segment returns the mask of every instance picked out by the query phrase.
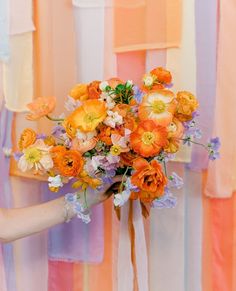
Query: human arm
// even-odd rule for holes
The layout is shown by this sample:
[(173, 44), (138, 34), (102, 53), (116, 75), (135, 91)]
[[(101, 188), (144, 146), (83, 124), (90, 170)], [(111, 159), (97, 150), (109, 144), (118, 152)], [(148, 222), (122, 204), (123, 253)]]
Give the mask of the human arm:
[[(60, 197), (60, 198), (41, 204), (23, 208), (7, 209), (0, 209), (0, 242), (7, 243), (15, 240), (21, 238), (40, 232), (53, 226), (65, 222), (66, 218), (71, 218), (76, 215), (71, 208), (68, 213), (65, 209), (65, 204), (64, 197)], [(95, 194), (93, 190), (88, 190), (86, 196), (86, 202), (89, 208), (106, 200), (110, 196), (104, 194), (110, 192), (111, 185), (105, 185), (103, 190), (100, 192)], [(82, 192), (81, 195), (81, 203), (84, 203), (84, 197)], [(114, 183), (121, 179), (118, 177), (114, 179)]]

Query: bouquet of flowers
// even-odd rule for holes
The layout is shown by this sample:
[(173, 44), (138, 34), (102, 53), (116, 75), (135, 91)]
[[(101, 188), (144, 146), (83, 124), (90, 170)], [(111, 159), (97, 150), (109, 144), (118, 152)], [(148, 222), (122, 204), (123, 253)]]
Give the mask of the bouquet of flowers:
[(171, 73), (165, 69), (159, 67), (144, 75), (141, 88), (129, 80), (125, 82), (117, 78), (113, 78), (105, 81), (94, 81), (89, 84), (77, 84), (69, 93), (65, 104), (68, 114), (55, 118), (50, 115), (56, 107), (56, 101), (55, 97), (37, 99), (27, 106), (31, 112), (27, 117), (30, 121), (37, 120), (42, 117), (46, 117), (55, 123), (50, 135), (40, 134), (29, 128), (23, 130), (18, 143), (20, 151), (17, 155), (19, 168), (23, 171), (32, 171), (37, 175), (47, 175), (50, 191), (57, 191), (66, 183), (71, 182), (74, 189), (83, 190), (86, 196), (86, 188), (91, 187), (95, 191), (101, 189), (104, 184), (111, 183), (113, 178), (118, 175), (122, 175), (122, 180), (114, 195), (114, 207), (120, 207), (129, 200), (138, 199), (142, 205), (147, 203), (154, 207), (173, 207), (177, 200), (171, 192), (172, 187), (180, 188), (183, 183), (182, 179), (175, 173), (168, 174), (166, 164), (178, 151), (181, 143), (188, 144), (195, 143), (204, 147), (209, 153), (209, 158), (213, 160), (219, 157), (219, 138), (213, 138), (205, 145), (195, 141), (195, 139), (201, 138), (201, 132), (196, 125), (197, 109), (199, 104), (195, 96), (191, 92), (181, 91), (176, 94), (170, 90), (172, 83)]

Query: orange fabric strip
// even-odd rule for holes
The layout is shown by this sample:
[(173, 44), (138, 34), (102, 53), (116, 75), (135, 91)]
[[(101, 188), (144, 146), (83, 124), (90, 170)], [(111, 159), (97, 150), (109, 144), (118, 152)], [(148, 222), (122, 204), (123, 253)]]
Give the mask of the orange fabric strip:
[(146, 0), (146, 5), (137, 5), (133, 7), (123, 7), (119, 6), (119, 0), (115, 0), (114, 17), (114, 48), (115, 52), (122, 52), (142, 50), (173, 47), (177, 47), (180, 45), (181, 35), (182, 5), (182, 0)]
[(113, 243), (112, 238), (112, 216), (113, 206), (112, 199), (108, 199), (104, 204), (104, 258), (101, 264), (93, 264), (88, 265), (89, 277), (90, 278), (89, 283), (89, 291), (98, 291), (96, 290), (112, 291), (113, 289), (112, 284), (113, 277), (112, 258), (112, 247)]
[[(205, 227), (205, 235), (203, 239), (204, 243), (203, 254), (203, 274), (206, 273), (204, 283), (204, 291), (232, 291), (233, 277), (232, 269), (233, 265), (233, 252), (234, 244), (233, 246), (234, 224), (234, 197), (224, 199), (210, 198), (204, 198), (204, 207), (206, 216), (205, 218), (205, 226), (207, 221), (208, 224), (207, 232)], [(208, 257), (204, 259), (204, 254), (208, 255)], [(212, 277), (207, 279), (208, 274)], [(206, 247), (208, 244), (208, 250)]]

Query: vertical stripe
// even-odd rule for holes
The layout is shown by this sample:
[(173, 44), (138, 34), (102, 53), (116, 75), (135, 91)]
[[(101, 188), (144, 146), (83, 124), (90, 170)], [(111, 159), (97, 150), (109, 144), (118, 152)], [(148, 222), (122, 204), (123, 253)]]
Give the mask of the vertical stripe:
[[(175, 208), (171, 209), (152, 209), (150, 217), (150, 261), (150, 291), (159, 291), (168, 290), (183, 291), (185, 287), (184, 284), (185, 269), (184, 265), (185, 261), (185, 242), (184, 235), (185, 227), (184, 229), (185, 213), (185, 198), (183, 189), (179, 190), (175, 190), (175, 195), (177, 196), (178, 202)], [(184, 176), (184, 168), (183, 164), (177, 163), (168, 163), (168, 171), (170, 174), (173, 170), (180, 176)]]
[(202, 180), (201, 173), (194, 172), (187, 169), (185, 169), (184, 182), (185, 180), (184, 189), (184, 193), (186, 202), (185, 207), (185, 268), (185, 290), (198, 291), (202, 291), (202, 221)]
[[(182, 35), (182, 43), (180, 48), (175, 49), (175, 48), (167, 50), (167, 69), (170, 70), (173, 76), (173, 91), (181, 91), (186, 90), (192, 92), (194, 95), (196, 91), (196, 61), (195, 38), (195, 31), (194, 0), (183, 0), (183, 12)], [(176, 156), (176, 161), (187, 162), (191, 162), (191, 148), (187, 146), (182, 146)]]
[(49, 267), (48, 265), (49, 273), (49, 277), (50, 279), (48, 283), (48, 291), (73, 291), (73, 285), (72, 287), (73, 281), (73, 263), (66, 263), (57, 261), (53, 261), (49, 260)]
[(127, 80), (132, 80), (134, 83), (139, 84), (141, 83), (142, 77), (145, 72), (145, 68), (146, 56), (145, 51), (139, 51), (137, 52), (121, 53), (117, 54), (117, 74), (120, 79)]

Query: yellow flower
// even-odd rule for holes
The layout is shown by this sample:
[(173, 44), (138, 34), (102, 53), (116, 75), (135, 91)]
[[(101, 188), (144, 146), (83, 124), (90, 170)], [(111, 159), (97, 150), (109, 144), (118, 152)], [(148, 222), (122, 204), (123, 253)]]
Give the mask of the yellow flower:
[(121, 147), (118, 145), (113, 145), (110, 149), (110, 153), (115, 156), (121, 155), (119, 154), (123, 151), (121, 151)]
[(96, 99), (90, 99), (92, 100), (87, 100), (69, 116), (68, 117), (66, 123), (69, 124), (72, 129), (78, 129), (83, 132), (89, 132), (94, 131), (97, 126), (106, 118), (107, 114), (106, 110), (106, 106), (104, 102)]
[(36, 148), (32, 147), (33, 148), (29, 148), (25, 150), (25, 158), (26, 162), (34, 164), (34, 163), (38, 163), (40, 160), (42, 156), (42, 154), (40, 150)]
[(80, 188), (80, 186), (82, 190), (86, 190), (88, 187), (92, 187), (90, 188), (95, 189), (102, 184), (101, 180), (94, 178), (90, 177), (86, 171), (82, 171), (79, 176), (79, 180), (75, 182), (72, 186), (74, 188)]

